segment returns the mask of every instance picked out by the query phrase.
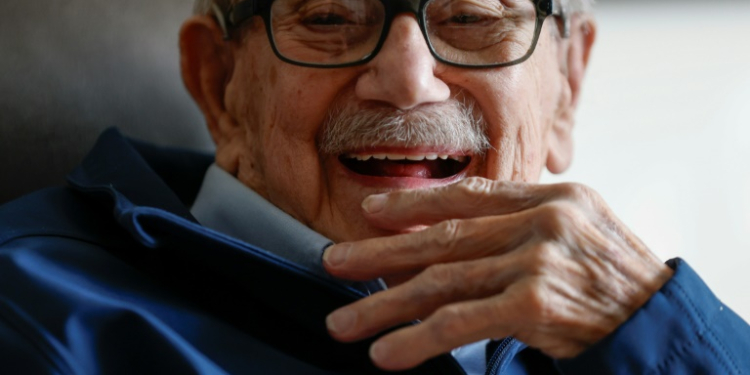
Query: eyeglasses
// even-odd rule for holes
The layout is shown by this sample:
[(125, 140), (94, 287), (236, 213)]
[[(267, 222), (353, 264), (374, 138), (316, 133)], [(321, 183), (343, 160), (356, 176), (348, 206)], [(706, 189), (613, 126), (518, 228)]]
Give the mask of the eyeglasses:
[(366, 63), (375, 57), (385, 42), (395, 15), (407, 12), (415, 14), (430, 51), (438, 61), (455, 66), (475, 68), (502, 67), (520, 63), (531, 57), (539, 38), (544, 20), (549, 16), (555, 16), (561, 21), (563, 37), (569, 35), (569, 19), (559, 0), (248, 0), (236, 4), (225, 11), (214, 4), (213, 11), (228, 40), (232, 31), (257, 14), (263, 19), (273, 51), (281, 60), (300, 66), (330, 68), (351, 66)]

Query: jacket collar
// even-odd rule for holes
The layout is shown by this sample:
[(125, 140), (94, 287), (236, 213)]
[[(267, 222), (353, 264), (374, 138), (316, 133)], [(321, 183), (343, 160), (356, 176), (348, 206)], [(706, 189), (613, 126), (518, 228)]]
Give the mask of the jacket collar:
[(75, 190), (90, 193), (107, 193), (115, 198), (115, 211), (121, 211), (132, 206), (150, 207), (163, 210), (193, 222), (197, 222), (186, 206), (192, 203), (198, 192), (205, 172), (213, 161), (213, 155), (171, 148), (160, 147), (125, 139), (117, 129), (109, 128), (101, 135), (92, 150), (83, 161), (68, 177), (68, 181)]

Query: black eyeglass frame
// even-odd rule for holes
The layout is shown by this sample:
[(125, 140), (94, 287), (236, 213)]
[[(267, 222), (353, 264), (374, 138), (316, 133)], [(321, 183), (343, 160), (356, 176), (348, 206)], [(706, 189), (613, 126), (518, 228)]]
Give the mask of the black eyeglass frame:
[(558, 17), (561, 21), (561, 33), (564, 38), (568, 38), (570, 34), (570, 20), (566, 7), (561, 4), (561, 0), (528, 0), (535, 4), (537, 16), (534, 35), (531, 46), (525, 55), (515, 60), (501, 63), (473, 65), (453, 62), (445, 59), (436, 52), (427, 32), (424, 9), (430, 0), (380, 0), (384, 7), (385, 17), (379, 41), (371, 53), (360, 60), (339, 64), (325, 64), (304, 62), (291, 59), (286, 57), (278, 50), (274, 41), (271, 19), (271, 5), (274, 0), (247, 0), (233, 5), (226, 11), (222, 10), (216, 3), (212, 3), (212, 10), (224, 34), (225, 41), (231, 39), (231, 31), (240, 27), (242, 23), (257, 15), (263, 19), (268, 39), (275, 54), (282, 61), (299, 66), (319, 68), (338, 68), (362, 65), (372, 60), (379, 52), (388, 36), (393, 19), (401, 13), (411, 13), (415, 15), (424, 38), (433, 57), (442, 63), (456, 67), (480, 69), (505, 67), (519, 64), (527, 60), (534, 52), (540, 36), (543, 24), (547, 17), (552, 16)]

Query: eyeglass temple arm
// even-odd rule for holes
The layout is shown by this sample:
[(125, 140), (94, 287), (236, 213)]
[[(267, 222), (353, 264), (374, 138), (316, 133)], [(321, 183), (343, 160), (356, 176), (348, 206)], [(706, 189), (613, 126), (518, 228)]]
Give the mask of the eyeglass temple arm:
[(221, 7), (214, 2), (211, 3), (211, 10), (218, 22), (220, 27), (222, 29), (224, 40), (230, 40), (230, 29), (234, 28), (245, 20), (259, 13), (260, 10), (259, 1), (255, 0), (250, 0), (237, 3), (229, 8), (226, 12), (221, 9)]
[(211, 10), (214, 16), (222, 31), (224, 40), (230, 39), (227, 24), (226, 25), (227, 18), (225, 14), (221, 8), (213, 1), (211, 4)]
[(571, 28), (571, 24), (570, 17), (568, 11), (567, 0), (549, 0), (551, 5), (551, 15), (558, 17), (562, 22), (562, 37), (566, 38), (570, 37)]

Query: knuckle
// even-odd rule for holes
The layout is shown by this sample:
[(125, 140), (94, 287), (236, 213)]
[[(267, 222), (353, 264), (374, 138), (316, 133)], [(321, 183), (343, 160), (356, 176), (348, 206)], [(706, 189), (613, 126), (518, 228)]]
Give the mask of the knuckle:
[(470, 177), (459, 182), (454, 186), (462, 200), (463, 201), (478, 201), (474, 203), (482, 203), (483, 198), (491, 193), (495, 187), (495, 183), (491, 180), (478, 177)]
[[(434, 240), (433, 246), (438, 249), (444, 251), (446, 255), (453, 254), (460, 250), (460, 245), (463, 237), (464, 225), (463, 221), (456, 219), (452, 219), (441, 222), (433, 228), (438, 234), (430, 237)], [(432, 236), (432, 233), (425, 233)]]
[(526, 310), (532, 321), (539, 327), (552, 326), (556, 319), (556, 313), (551, 303), (551, 291), (542, 277), (535, 277), (533, 280), (527, 283), (527, 289), (525, 294)]
[(437, 264), (429, 267), (421, 274), (418, 277), (419, 288), (415, 288), (415, 294), (413, 298), (427, 304), (437, 306), (460, 300), (465, 293), (465, 278), (461, 268), (453, 264)]
[(429, 285), (437, 291), (447, 291), (453, 289), (456, 285), (458, 281), (457, 279), (461, 277), (451, 265), (447, 264), (437, 264), (428, 267), (424, 272), (422, 278), (425, 284)]
[(468, 193), (485, 193), (491, 191), (494, 185), (492, 180), (487, 179), (479, 177), (470, 177), (460, 181), (456, 186), (461, 190)]
[(449, 342), (465, 333), (470, 325), (471, 319), (465, 310), (455, 305), (449, 305), (443, 307), (436, 311), (433, 317), (435, 330), (434, 331), (435, 338), (437, 342)]
[(577, 207), (570, 203), (557, 201), (546, 204), (540, 208), (540, 212), (536, 222), (536, 227), (540, 234), (545, 237), (558, 239), (564, 237), (567, 232), (568, 228), (579, 226), (584, 219), (584, 216)]
[(529, 273), (536, 275), (543, 275), (548, 273), (557, 264), (560, 257), (560, 251), (558, 247), (550, 243), (545, 242), (528, 249), (527, 269)]
[(569, 200), (576, 202), (583, 202), (588, 200), (595, 194), (592, 189), (585, 185), (578, 183), (565, 183), (558, 185), (558, 187), (561, 196)]
[(596, 208), (601, 206), (602, 199), (596, 191), (590, 187), (586, 185), (578, 183), (564, 183), (558, 185), (561, 197), (568, 201), (575, 202), (584, 206)]
[(527, 287), (526, 300), (530, 311), (537, 312), (542, 311), (546, 303), (545, 293), (543, 289), (542, 283), (538, 281), (534, 281), (529, 283)]

